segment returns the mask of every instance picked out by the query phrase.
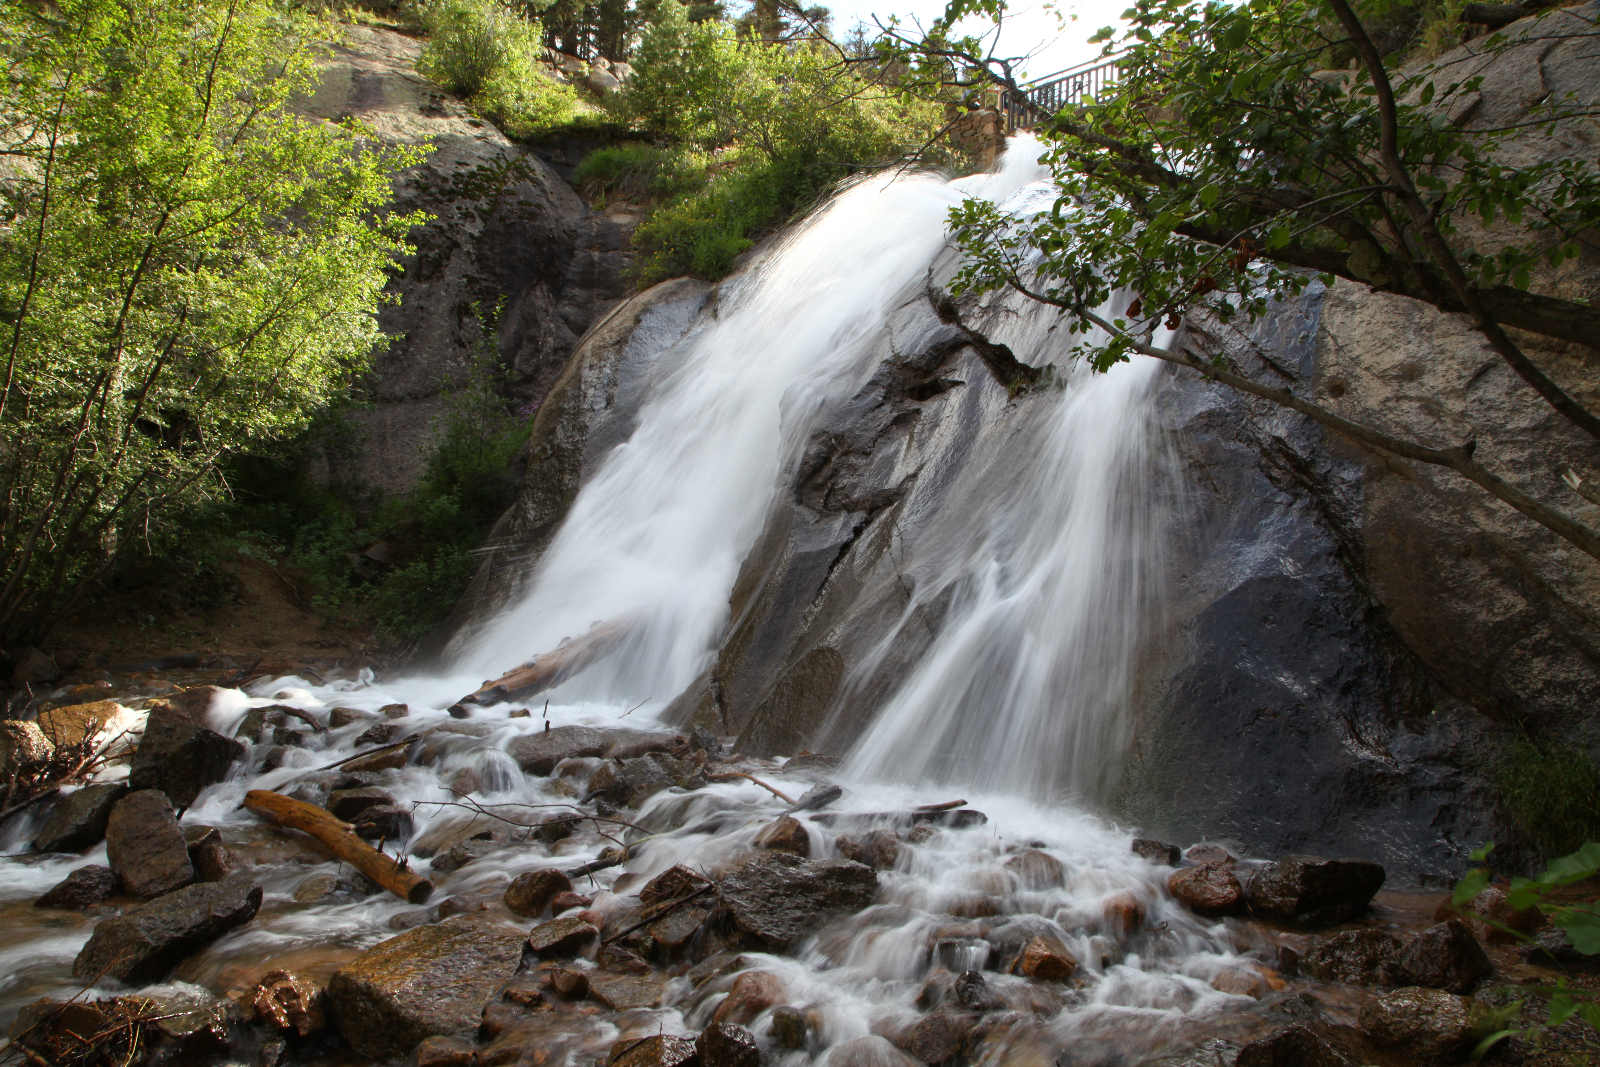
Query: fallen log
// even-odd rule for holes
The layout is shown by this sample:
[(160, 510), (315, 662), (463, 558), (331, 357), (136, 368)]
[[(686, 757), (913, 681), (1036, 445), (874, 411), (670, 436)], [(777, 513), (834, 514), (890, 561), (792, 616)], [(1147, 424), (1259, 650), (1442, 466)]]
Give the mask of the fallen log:
[(963, 807), (968, 803), (964, 799), (935, 804), (920, 805), (912, 810), (919, 812), (934, 812), (951, 810)]
[(356, 835), (350, 826), (320, 807), (265, 790), (251, 790), (244, 797), (244, 807), (276, 823), (308, 834), (330, 849), (335, 855), (387, 890), (413, 904), (425, 903), (433, 891), (432, 883), (416, 874), (394, 858), (379, 852)]
[(494, 680), (485, 682), (481, 688), (457, 702), (461, 705), (487, 706), (515, 699), (523, 699), (555, 686), (617, 649), (637, 629), (637, 620), (631, 616), (596, 625), (583, 635), (563, 642), (558, 648), (540, 655)]

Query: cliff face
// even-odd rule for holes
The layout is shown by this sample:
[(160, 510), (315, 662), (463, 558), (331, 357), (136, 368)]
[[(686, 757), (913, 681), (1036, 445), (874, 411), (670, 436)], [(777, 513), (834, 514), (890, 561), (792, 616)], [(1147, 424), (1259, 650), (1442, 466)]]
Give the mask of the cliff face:
[[(1449, 472), (1370, 454), (1290, 413), (1180, 372), (1166, 374), (1154, 398), (1172, 462), (1154, 488), (1169, 519), (1160, 561), (1162, 598), (1142, 654), (1123, 759), (1102, 802), (1152, 834), (1229, 839), (1258, 855), (1306, 850), (1376, 857), (1401, 881), (1440, 881), (1463, 868), (1467, 849), (1509, 835), (1491, 783), (1494, 746), (1522, 726), (1600, 750), (1599, 565)], [(924, 558), (937, 517), (984, 506), (983, 494), (1026, 461), (1049, 394), (1010, 395), (916, 291), (881, 328), (878, 369), (863, 390), (829, 415), (775, 500), (731, 596), (729, 621), (711, 668), (676, 701), (672, 714), (739, 736), (740, 749), (761, 755), (847, 751), (931, 643), (948, 609), (948, 596), (914, 596), (933, 566)], [(1347, 416), (1439, 445), (1477, 439), (1480, 458), (1521, 487), (1594, 523), (1600, 512), (1559, 486), (1558, 471), (1600, 472), (1600, 449), (1565, 424), (1456, 317), (1342, 282), (1318, 287), (1244, 331), (1191, 322), (1187, 339), (1258, 379), (1286, 381)], [(627, 433), (640, 390), (707, 301), (703, 286), (667, 282), (623, 306), (578, 351), (534, 429), (534, 459), (462, 617), (458, 640), (515, 589), (600, 455)], [(1551, 93), (1592, 92), (1600, 45), (1539, 37), (1486, 67), (1478, 98), (1458, 121), (1505, 125)], [(1600, 358), (1587, 348), (1530, 343), (1532, 355), (1590, 405), (1600, 402)], [(1518, 145), (1519, 152), (1593, 152), (1592, 143), (1564, 132)], [(1593, 278), (1577, 269), (1553, 281), (1570, 295), (1592, 296)]]
[(412, 236), (417, 248), (391, 286), (397, 302), (382, 309), (379, 322), (392, 341), (377, 357), (360, 396), (369, 403), (347, 415), (355, 440), (348, 453), (329, 457), (331, 473), (389, 491), (405, 491), (416, 483), (444, 392), (466, 380), (472, 363), (490, 356), (502, 366), (508, 393), (532, 411), (560, 376), (580, 336), (627, 291), (620, 274), (626, 262), (627, 228), (603, 216), (596, 216), (553, 170), (415, 72), (421, 43), (385, 29), (350, 25), (323, 65), (323, 84), (301, 109), (317, 118), (358, 118), (389, 144), (432, 146), (426, 161), (403, 174), (396, 186), (396, 209), (424, 211), (435, 217)]

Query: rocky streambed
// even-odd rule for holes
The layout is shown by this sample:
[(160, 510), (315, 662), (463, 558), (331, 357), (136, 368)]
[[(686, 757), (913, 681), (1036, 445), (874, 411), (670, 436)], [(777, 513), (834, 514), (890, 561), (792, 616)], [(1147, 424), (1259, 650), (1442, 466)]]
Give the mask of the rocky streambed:
[[(708, 732), (678, 733), (617, 707), (458, 706), (459, 678), (380, 684), (366, 674), (352, 678), (262, 677), (74, 705), (66, 692), (34, 722), (4, 723), (8, 760), (116, 731), (121, 752), (91, 782), (21, 810), (1, 827), (9, 855), (0, 865), (0, 1004), (13, 1062), (500, 1065), (952, 1067), (963, 1064), (1394, 1064), (1462, 1062), (1509, 983), (1553, 981), (1564, 947), (1514, 952), (1489, 920), (1522, 922), (1494, 888), (1459, 914), (1439, 910), (1440, 897), (1384, 890), (1384, 869), (1363, 859), (1235, 856), (1220, 843), (1180, 846), (1138, 838), (1070, 808), (1039, 809), (1002, 797), (939, 797), (842, 779), (829, 758), (748, 759)], [(323, 809), (432, 887), (426, 900), (402, 899), (339, 861), (322, 841), (256, 816), (241, 803), (250, 789), (270, 791)]]

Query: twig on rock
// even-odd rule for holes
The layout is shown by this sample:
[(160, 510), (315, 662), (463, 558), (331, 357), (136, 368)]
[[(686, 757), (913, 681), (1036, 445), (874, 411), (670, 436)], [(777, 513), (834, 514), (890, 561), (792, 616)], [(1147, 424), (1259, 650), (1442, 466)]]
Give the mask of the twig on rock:
[(657, 907), (644, 919), (602, 941), (602, 945), (609, 945), (648, 925), (652, 924), (684, 904), (716, 888), (715, 883), (709, 883), (680, 898)]
[(707, 776), (708, 781), (720, 781), (735, 778), (739, 778), (748, 780), (768, 791), (788, 804), (795, 804), (794, 799), (772, 786), (749, 774), (742, 772), (726, 772), (722, 774)]

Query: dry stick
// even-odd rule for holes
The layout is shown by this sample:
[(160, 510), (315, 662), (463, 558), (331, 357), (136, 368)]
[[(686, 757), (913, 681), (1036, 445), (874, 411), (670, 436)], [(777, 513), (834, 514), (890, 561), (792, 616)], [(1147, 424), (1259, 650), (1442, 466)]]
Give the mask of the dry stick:
[(541, 804), (509, 803), (486, 806), (457, 791), (451, 791), (469, 803), (463, 803), (456, 801), (415, 801), (412, 805), (457, 806), (477, 811), (487, 816), (527, 829), (536, 829), (538, 824), (531, 826), (495, 813), (491, 808), (506, 807), (539, 808), (568, 808), (577, 813), (572, 817), (574, 821), (583, 819), (620, 825), (649, 834), (648, 829), (623, 820), (588, 814), (581, 807), (571, 804)]
[(733, 778), (742, 778), (750, 781), (770, 792), (786, 803), (791, 804), (796, 803), (793, 799), (772, 786), (746, 773), (740, 772), (728, 772), (723, 774), (707, 776), (709, 781), (721, 781)]
[(307, 833), (334, 852), (336, 856), (391, 892), (413, 904), (424, 904), (433, 891), (432, 883), (410, 871), (404, 864), (378, 852), (352, 832), (348, 825), (321, 807), (263, 790), (251, 790), (244, 797), (244, 807), (276, 823)]
[(601, 945), (609, 945), (625, 937), (641, 928), (657, 921), (680, 906), (714, 889), (715, 884), (707, 884), (684, 896), (659, 907), (644, 919), (602, 941)]
[(635, 711), (645, 703), (650, 702), (648, 701), (654, 697), (647, 697), (637, 705), (625, 712), (620, 717), (625, 717)]
[(952, 810), (965, 806), (968, 802), (963, 799), (943, 803), (919, 806), (912, 810), (922, 812), (938, 812)]
[(373, 748), (360, 752), (324, 766), (313, 769), (310, 773), (334, 769), (364, 757), (407, 746), (420, 739), (421, 735), (412, 735), (404, 740)]

